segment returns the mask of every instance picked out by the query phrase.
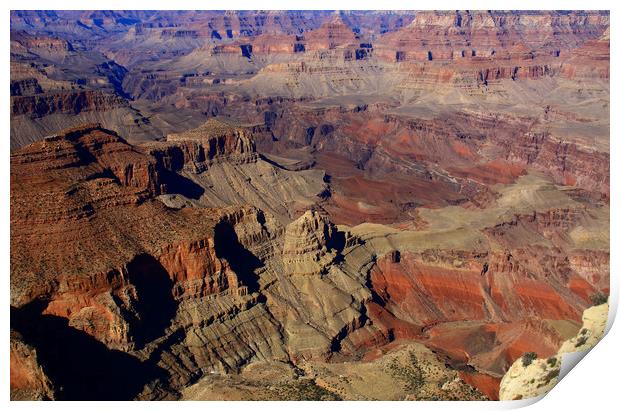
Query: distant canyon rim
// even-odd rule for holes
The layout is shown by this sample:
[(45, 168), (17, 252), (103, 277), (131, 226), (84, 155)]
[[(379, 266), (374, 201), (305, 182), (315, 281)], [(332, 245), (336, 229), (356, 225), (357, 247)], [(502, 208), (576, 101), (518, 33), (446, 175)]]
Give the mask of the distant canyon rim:
[(521, 399), (543, 393), (557, 382), (561, 353), (592, 346), (602, 334), (609, 286), (610, 134), (610, 13), (606, 11), (11, 11), (10, 64), (10, 247), (10, 398), (16, 400), (475, 400)]

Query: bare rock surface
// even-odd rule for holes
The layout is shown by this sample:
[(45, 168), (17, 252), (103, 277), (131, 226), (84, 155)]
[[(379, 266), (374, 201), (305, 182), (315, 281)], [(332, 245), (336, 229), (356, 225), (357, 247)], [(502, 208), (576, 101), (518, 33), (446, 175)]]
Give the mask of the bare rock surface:
[(563, 354), (591, 349), (603, 336), (606, 326), (609, 307), (606, 303), (591, 307), (583, 312), (583, 324), (577, 335), (565, 341), (554, 356), (546, 358), (535, 358), (532, 354), (527, 354), (514, 363), (502, 379), (500, 389), (500, 399), (507, 400), (514, 400), (539, 397), (549, 392), (559, 381), (560, 370)]
[(12, 11), (11, 16), (11, 274), (11, 397), (15, 399), (105, 400), (213, 399), (371, 399), (408, 400), (517, 398), (535, 395), (553, 384), (558, 352), (589, 346), (598, 339), (602, 322), (598, 305), (609, 293), (610, 146), (609, 141), (609, 13), (592, 11), (423, 11), (417, 12), (237, 11)]

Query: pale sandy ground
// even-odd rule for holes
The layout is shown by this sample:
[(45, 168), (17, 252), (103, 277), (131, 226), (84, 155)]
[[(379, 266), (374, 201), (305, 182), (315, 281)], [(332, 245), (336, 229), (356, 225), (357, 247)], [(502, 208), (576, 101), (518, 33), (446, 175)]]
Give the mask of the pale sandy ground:
[(483, 400), (484, 396), (461, 380), (456, 371), (449, 369), (427, 348), (420, 343), (411, 342), (393, 347), (375, 359), (366, 361), (322, 363), (317, 361), (300, 363), (297, 368), (285, 363), (269, 361), (260, 361), (249, 364), (237, 375), (210, 375), (203, 378), (195, 384), (183, 390), (181, 399), (188, 400), (322, 400), (326, 399), (359, 400)]

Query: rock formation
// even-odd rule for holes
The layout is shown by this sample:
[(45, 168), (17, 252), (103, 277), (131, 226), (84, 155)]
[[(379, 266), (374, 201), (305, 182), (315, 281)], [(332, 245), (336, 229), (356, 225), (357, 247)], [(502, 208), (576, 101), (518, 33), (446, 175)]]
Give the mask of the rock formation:
[(524, 393), (519, 382), (540, 368), (553, 371), (560, 365), (548, 363), (569, 344), (584, 346), (595, 339), (588, 308), (609, 295), (609, 14), (605, 12), (525, 12), (466, 11), (423, 12), (15, 11), (11, 13), (11, 398), (16, 399), (431, 399), (513, 399), (552, 385), (553, 374), (540, 375), (545, 385)]
[(574, 337), (565, 341), (554, 356), (547, 358), (538, 358), (531, 353), (527, 353), (513, 364), (502, 379), (500, 389), (500, 400), (514, 400), (539, 397), (548, 393), (557, 383), (559, 379), (563, 354), (589, 350), (603, 337), (607, 322), (607, 316), (609, 307), (606, 303), (588, 308), (583, 314), (583, 324), (578, 334)]

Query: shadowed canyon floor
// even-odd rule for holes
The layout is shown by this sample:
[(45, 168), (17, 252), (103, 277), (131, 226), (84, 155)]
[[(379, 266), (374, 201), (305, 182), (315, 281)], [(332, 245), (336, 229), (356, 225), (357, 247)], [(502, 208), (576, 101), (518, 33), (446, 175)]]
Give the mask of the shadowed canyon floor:
[[(355, 400), (464, 400), (524, 398), (553, 386), (555, 357), (596, 340), (609, 288), (609, 13), (602, 12), (289, 12), (12, 11), (11, 24), (11, 399)], [(541, 368), (540, 387), (520, 387)]]

